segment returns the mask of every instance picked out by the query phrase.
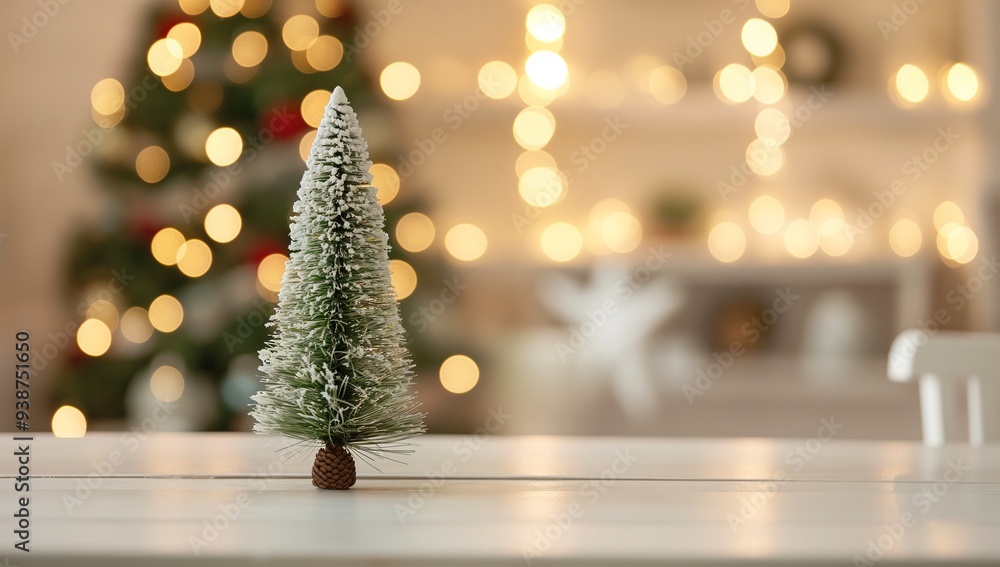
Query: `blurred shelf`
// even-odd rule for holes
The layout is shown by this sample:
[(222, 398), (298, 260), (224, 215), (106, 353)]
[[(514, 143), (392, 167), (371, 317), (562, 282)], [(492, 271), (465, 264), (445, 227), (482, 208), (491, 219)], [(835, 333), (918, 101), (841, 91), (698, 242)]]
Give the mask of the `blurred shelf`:
[(916, 388), (901, 388), (887, 379), (887, 358), (883, 356), (863, 356), (832, 361), (826, 358), (787, 354), (757, 354), (746, 356), (735, 361), (725, 374), (713, 387), (712, 396), (716, 402), (751, 403), (765, 401), (772, 403), (807, 403), (834, 404), (855, 402), (894, 405), (909, 401), (909, 397), (901, 397), (902, 392), (916, 393)]
[(632, 98), (618, 108), (605, 111), (596, 110), (581, 100), (565, 101), (557, 100), (551, 106), (556, 114), (566, 113), (570, 118), (579, 118), (574, 112), (585, 112), (590, 115), (618, 116), (630, 124), (669, 124), (671, 128), (723, 129), (751, 125), (762, 108), (771, 107), (781, 110), (791, 119), (793, 131), (798, 125), (813, 124), (826, 126), (847, 127), (865, 126), (868, 135), (880, 128), (890, 128), (895, 132), (902, 126), (944, 126), (958, 119), (975, 119), (983, 106), (954, 107), (941, 100), (932, 100), (910, 109), (901, 108), (893, 103), (885, 92), (860, 91), (845, 87), (836, 87), (825, 91), (794, 88), (776, 104), (762, 104), (752, 100), (739, 104), (727, 104), (719, 100), (711, 88), (698, 87), (689, 91), (680, 102), (669, 106), (651, 104), (638, 97)]
[[(933, 257), (923, 254), (903, 258), (893, 255), (883, 255), (868, 257), (831, 257), (818, 253), (810, 258), (744, 256), (737, 261), (726, 263), (713, 258), (700, 242), (672, 240), (655, 240), (645, 242), (635, 250), (625, 255), (596, 256), (583, 254), (565, 264), (540, 259), (541, 264), (531, 264), (536, 270), (588, 270), (596, 266), (606, 265), (621, 268), (625, 266), (641, 267), (649, 259), (650, 263), (659, 262), (652, 251), (661, 249), (668, 255), (667, 264), (652, 271), (672, 275), (701, 283), (738, 284), (754, 285), (781, 282), (792, 285), (873, 283), (893, 282), (902, 279), (923, 280), (929, 278), (933, 270)], [(475, 262), (471, 263), (455, 263), (455, 267), (469, 273), (507, 272), (514, 267), (525, 269), (526, 265), (503, 262)]]
[[(945, 126), (958, 120), (981, 118), (988, 104), (981, 100), (962, 106), (952, 105), (941, 99), (928, 100), (912, 108), (902, 108), (893, 103), (885, 91), (863, 90), (848, 86), (837, 86), (826, 89), (794, 87), (776, 104), (763, 104), (752, 99), (743, 103), (729, 104), (721, 101), (710, 86), (699, 85), (689, 89), (681, 101), (669, 106), (651, 102), (632, 90), (619, 106), (608, 109), (597, 108), (579, 92), (568, 94), (554, 101), (548, 106), (558, 118), (581, 123), (597, 122), (618, 118), (627, 125), (668, 126), (674, 131), (699, 130), (709, 132), (750, 127), (761, 109), (771, 107), (781, 110), (793, 120), (793, 130), (797, 129), (796, 124), (812, 124), (852, 129), (851, 135), (857, 135), (856, 127), (864, 126), (868, 136), (884, 128), (898, 134), (900, 127)], [(451, 101), (441, 108), (441, 100), (450, 101), (446, 95), (403, 102), (413, 112), (413, 124), (429, 130), (436, 126), (447, 128), (450, 124), (442, 118), (452, 115), (453, 121), (460, 115), (473, 120), (509, 122), (526, 105), (514, 94), (503, 100), (480, 100), (472, 111), (468, 105), (460, 112), (462, 100)]]
[(639, 265), (651, 254), (650, 249), (661, 247), (671, 254), (668, 263), (662, 270), (667, 273), (703, 283), (746, 284), (761, 284), (779, 282), (794, 285), (860, 283), (874, 283), (899, 280), (903, 278), (929, 278), (932, 270), (932, 263), (928, 256), (920, 254), (907, 258), (890, 255), (870, 257), (831, 257), (819, 253), (807, 259), (798, 259), (787, 257), (763, 257), (746, 255), (736, 261), (729, 263), (722, 262), (712, 257), (700, 242), (661, 240), (645, 244), (627, 256), (629, 262)]

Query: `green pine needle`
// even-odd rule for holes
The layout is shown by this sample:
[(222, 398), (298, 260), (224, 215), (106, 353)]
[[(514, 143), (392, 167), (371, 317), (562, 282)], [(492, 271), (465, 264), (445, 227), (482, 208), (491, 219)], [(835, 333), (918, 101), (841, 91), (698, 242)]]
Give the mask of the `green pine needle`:
[(279, 434), (304, 441), (341, 445), (362, 454), (378, 456), (409, 452), (400, 443), (424, 431), (422, 417), (410, 389), (413, 366), (407, 349), (399, 309), (391, 282), (383, 211), (371, 183), (371, 164), (357, 118), (339, 86), (332, 95), (310, 153), (299, 191), (291, 227), (290, 257), (281, 284), (277, 308), (268, 325), (273, 331), (261, 353), (264, 389), (252, 397), (256, 404), (250, 414), (257, 420), (254, 431), (265, 434)]

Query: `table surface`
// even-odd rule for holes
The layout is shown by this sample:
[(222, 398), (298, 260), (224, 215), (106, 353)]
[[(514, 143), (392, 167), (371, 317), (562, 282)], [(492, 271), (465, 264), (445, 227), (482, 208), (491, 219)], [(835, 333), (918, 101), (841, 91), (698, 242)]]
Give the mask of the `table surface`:
[(1, 460), (5, 554), (11, 565), (300, 565), (633, 564), (734, 565), (748, 563), (800, 565), (852, 565), (883, 558), (893, 564), (1000, 564), (1000, 446), (927, 448), (915, 443), (832, 440), (507, 437), (482, 433), (477, 436), (424, 436), (414, 441), (414, 452), (401, 463), (379, 461), (380, 472), (359, 460), (359, 480), (351, 491), (320, 491), (309, 484), (312, 451), (287, 452), (288, 440), (244, 434), (92, 433), (81, 439), (60, 439), (36, 434), (30, 448), (31, 556), (14, 550), (10, 517), (16, 504), (14, 445)]

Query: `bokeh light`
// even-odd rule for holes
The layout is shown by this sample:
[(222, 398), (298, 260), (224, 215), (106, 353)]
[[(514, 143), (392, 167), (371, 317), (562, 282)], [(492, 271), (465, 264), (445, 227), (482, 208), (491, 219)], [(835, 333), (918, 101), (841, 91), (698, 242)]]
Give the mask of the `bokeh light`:
[(336, 67), (342, 60), (344, 53), (344, 47), (341, 41), (335, 37), (328, 35), (321, 35), (306, 49), (306, 56), (308, 64), (318, 71), (328, 71)]
[(642, 239), (642, 227), (638, 219), (629, 212), (625, 211), (616, 211), (607, 215), (601, 226), (601, 235), (603, 243), (610, 251), (618, 253), (628, 253), (638, 247)]
[(552, 51), (543, 50), (532, 53), (527, 59), (525, 65), (525, 72), (530, 81), (539, 87), (548, 90), (557, 90), (567, 82), (569, 74), (566, 62), (559, 54)]
[(946, 82), (948, 93), (955, 99), (962, 102), (967, 102), (972, 100), (979, 94), (979, 79), (977, 74), (973, 68), (964, 63), (956, 63), (949, 68), (946, 75)]
[(828, 199), (821, 199), (815, 203), (811, 208), (809, 218), (812, 223), (815, 227), (820, 235), (825, 236), (832, 236), (844, 228), (845, 224), (843, 211), (839, 204), (832, 200)]
[(184, 274), (189, 277), (196, 278), (202, 276), (210, 269), (212, 262), (212, 253), (210, 248), (204, 241), (197, 239), (191, 239), (182, 244), (178, 250), (177, 255), (177, 267)]
[(731, 103), (741, 103), (750, 99), (755, 89), (755, 82), (751, 71), (745, 66), (738, 64), (729, 64), (716, 75), (714, 83), (718, 97), (724, 102)]
[(552, 91), (543, 89), (531, 82), (527, 75), (522, 75), (519, 79), (517, 88), (518, 96), (525, 105), (530, 106), (547, 106), (563, 94), (563, 89)]
[(724, 221), (715, 225), (711, 230), (708, 236), (708, 248), (711, 255), (719, 261), (728, 263), (738, 260), (744, 253), (746, 249), (746, 237), (741, 227), (731, 221)]
[(319, 35), (319, 26), (316, 20), (310, 16), (301, 14), (290, 17), (285, 23), (282, 29), (282, 38), (287, 47), (294, 51), (303, 51), (307, 49), (315, 42)]
[(111, 116), (123, 109), (125, 98), (124, 89), (120, 82), (111, 78), (106, 78), (96, 83), (91, 92), (91, 101), (93, 109), (100, 114), (106, 116)]
[(253, 19), (264, 16), (270, 9), (272, 5), (272, 0), (245, 0), (240, 11), (243, 16)]
[(184, 314), (182, 305), (177, 299), (169, 295), (164, 294), (154, 299), (151, 303), (148, 310), (148, 314), (151, 325), (157, 330), (166, 333), (175, 331), (182, 323)]
[(85, 416), (82, 411), (75, 407), (70, 405), (63, 405), (55, 411), (51, 420), (51, 427), (54, 436), (60, 438), (77, 438), (84, 437), (87, 430), (87, 421)]
[(167, 89), (173, 92), (180, 92), (189, 86), (193, 80), (195, 72), (194, 66), (190, 59), (183, 59), (177, 71), (161, 78), (162, 82)]
[(905, 103), (911, 104), (915, 104), (919, 103), (925, 99), (929, 92), (929, 83), (927, 75), (917, 66), (910, 64), (905, 64), (896, 73), (894, 82), (896, 91)]
[(543, 42), (534, 36), (529, 32), (525, 32), (525, 44), (529, 52), (541, 50), (545, 50), (557, 52), (561, 51), (564, 43), (564, 38), (561, 37), (552, 42)]
[(543, 150), (531, 150), (520, 153), (515, 163), (515, 171), (518, 177), (522, 176), (527, 170), (537, 167), (546, 167), (556, 169), (557, 165), (555, 160), (550, 154)]
[(293, 51), (290, 52), (290, 58), (295, 69), (304, 74), (312, 74), (318, 72), (309, 63), (307, 50), (299, 51)]
[(479, 381), (480, 371), (477, 364), (470, 357), (463, 355), (453, 355), (446, 359), (441, 365), (439, 373), (440, 382), (447, 391), (456, 394), (463, 394), (473, 389)]
[(889, 233), (889, 240), (892, 250), (898, 255), (902, 257), (909, 257), (914, 255), (920, 250), (922, 243), (922, 234), (920, 229), (916, 222), (908, 218), (904, 218), (895, 222), (892, 226)]
[(540, 4), (531, 8), (528, 13), (526, 19), (526, 27), (529, 34), (536, 39), (545, 43), (549, 43), (554, 42), (562, 38), (566, 27), (564, 15), (557, 7), (547, 4)]
[(226, 18), (234, 16), (243, 8), (244, 0), (210, 0), (210, 6), (212, 11), (219, 17)]
[(820, 235), (819, 240), (819, 248), (826, 254), (832, 257), (839, 257), (845, 255), (850, 249), (854, 241), (845, 228), (833, 234), (827, 235)]
[(779, 171), (784, 163), (784, 152), (781, 146), (772, 146), (759, 139), (756, 139), (750, 143), (746, 152), (747, 166), (756, 174), (764, 177), (773, 175)]
[(392, 201), (398, 194), (400, 187), (400, 179), (397, 173), (391, 166), (385, 164), (377, 163), (370, 168), (370, 172), (373, 177), (371, 183), (377, 190), (377, 198), (380, 203), (384, 205)]
[(752, 96), (759, 102), (766, 104), (773, 104), (779, 102), (786, 93), (787, 89), (787, 83), (786, 79), (781, 71), (769, 65), (762, 65), (755, 68), (751, 73), (754, 88)]
[(274, 253), (264, 258), (260, 263), (257, 270), (258, 280), (263, 288), (273, 292), (278, 292), (280, 289), (281, 281), (284, 275), (287, 263), (289, 259), (286, 255), (279, 253)]
[(789, 0), (756, 0), (755, 4), (758, 10), (763, 15), (770, 18), (779, 18), (785, 16), (789, 10), (790, 6)]
[(186, 238), (176, 229), (167, 227), (157, 232), (154, 236), (151, 243), (151, 251), (154, 258), (157, 262), (167, 266), (176, 265), (179, 248), (186, 242)]
[(789, 137), (791, 132), (791, 127), (789, 119), (781, 111), (774, 108), (765, 108), (757, 115), (754, 125), (755, 132), (760, 140), (770, 147), (780, 146), (785, 143)]
[(546, 227), (541, 234), (540, 243), (543, 253), (550, 259), (557, 262), (566, 262), (578, 256), (583, 246), (583, 238), (581, 232), (572, 224), (565, 222), (556, 222)]
[(157, 368), (152, 374), (149, 382), (150, 388), (155, 398), (160, 401), (166, 403), (170, 403), (179, 399), (182, 395), (184, 391), (185, 383), (182, 373), (175, 367), (168, 365), (164, 365)]
[(751, 59), (755, 65), (770, 67), (779, 70), (786, 64), (786, 54), (780, 42), (771, 53), (762, 57), (751, 55)]
[(395, 234), (397, 241), (402, 248), (410, 252), (420, 252), (428, 248), (433, 242), (435, 235), (435, 227), (433, 221), (427, 216), (418, 212), (413, 212), (405, 215), (397, 222)]
[(478, 84), (481, 91), (488, 97), (495, 99), (503, 99), (507, 97), (515, 91), (517, 87), (518, 81), (517, 73), (512, 66), (502, 61), (490, 61), (482, 66), (478, 74)]
[(455, 258), (462, 261), (473, 261), (483, 256), (488, 246), (488, 241), (485, 233), (479, 227), (466, 223), (454, 226), (446, 232), (444, 241), (446, 250)]
[(349, 0), (316, 0), (315, 3), (318, 12), (328, 18), (336, 18), (346, 14), (350, 6)]
[(118, 311), (114, 304), (107, 300), (102, 299), (94, 302), (87, 308), (86, 314), (86, 318), (91, 319), (91, 318), (100, 320), (108, 327), (111, 332), (115, 331), (119, 323), (119, 316)]
[(211, 162), (216, 165), (222, 167), (230, 165), (238, 159), (243, 150), (243, 143), (239, 133), (235, 129), (228, 127), (223, 127), (215, 130), (209, 135), (205, 143), (205, 148), (206, 154)]
[(683, 74), (676, 68), (669, 66), (660, 66), (649, 73), (647, 83), (650, 95), (658, 102), (665, 105), (673, 104), (681, 100), (687, 91), (687, 81)]
[(109, 116), (103, 115), (92, 109), (91, 116), (95, 123), (102, 128), (109, 129), (113, 128), (121, 122), (125, 116), (126, 112), (124, 106), (119, 111)]
[(611, 198), (606, 198), (594, 204), (589, 212), (587, 220), (585, 244), (590, 252), (600, 255), (610, 254), (612, 251), (604, 242), (603, 230), (604, 222), (610, 215), (620, 212), (631, 214), (631, 210), (628, 205), (619, 199)]
[(804, 219), (796, 219), (789, 223), (785, 230), (784, 237), (784, 243), (787, 250), (793, 257), (802, 259), (810, 257), (817, 251), (819, 244), (819, 234), (811, 221)]
[(154, 330), (150, 322), (147, 310), (140, 307), (132, 307), (122, 315), (120, 325), (121, 332), (124, 337), (131, 342), (138, 344), (143, 343), (151, 337)]
[(527, 150), (538, 150), (548, 144), (554, 134), (556, 126), (555, 117), (548, 109), (538, 106), (529, 106), (518, 113), (513, 125), (514, 138), (520, 146)]
[(80, 326), (77, 332), (77, 343), (81, 351), (89, 356), (96, 357), (103, 355), (110, 348), (112, 339), (111, 331), (103, 321), (95, 318), (91, 318), (84, 321)]
[(201, 44), (202, 35), (199, 29), (195, 24), (188, 22), (183, 22), (175, 25), (168, 31), (167, 38), (175, 40), (179, 45), (181, 49), (181, 57), (188, 58), (195, 54), (199, 48)]
[(944, 201), (937, 206), (933, 214), (933, 222), (936, 229), (940, 231), (947, 225), (952, 223), (960, 226), (965, 224), (965, 217), (960, 207), (955, 203), (951, 201)]
[(942, 256), (959, 264), (966, 264), (975, 258), (978, 252), (978, 237), (971, 228), (953, 223), (948, 223), (939, 231), (937, 239), (937, 247)]
[(303, 162), (307, 161), (317, 134), (317, 130), (312, 130), (304, 134), (299, 144), (299, 155)]
[(385, 67), (380, 76), (380, 84), (385, 94), (391, 99), (401, 101), (411, 98), (418, 91), (421, 81), (420, 73), (416, 67), (409, 63), (405, 62), (394, 62)]
[(179, 0), (179, 6), (184, 13), (190, 15), (199, 15), (209, 8), (209, 0)]
[(136, 158), (135, 165), (137, 175), (144, 181), (148, 183), (156, 183), (160, 181), (166, 176), (169, 171), (170, 165), (170, 160), (168, 155), (164, 149), (158, 146), (149, 146), (140, 151)]
[(301, 115), (304, 121), (310, 126), (314, 128), (318, 128), (324, 115), (325, 109), (330, 100), (331, 92), (324, 89), (310, 91), (303, 99), (300, 106)]
[(236, 208), (228, 204), (219, 204), (211, 209), (206, 215), (204, 222), (206, 233), (212, 240), (221, 243), (228, 243), (235, 239), (240, 233), (242, 226), (242, 217)]
[(769, 195), (763, 195), (756, 198), (751, 204), (748, 210), (748, 216), (751, 227), (758, 232), (767, 235), (778, 233), (784, 224), (785, 214), (784, 208), (778, 199)]
[(527, 204), (541, 208), (550, 206), (557, 202), (563, 197), (565, 190), (565, 184), (562, 176), (556, 169), (549, 167), (535, 167), (527, 171), (519, 177), (518, 188), (519, 195)]
[(246, 31), (237, 36), (234, 40), (232, 46), (232, 54), (235, 61), (240, 65), (248, 68), (257, 66), (263, 61), (267, 54), (268, 50), (268, 43), (266, 37), (258, 31)]
[(771, 53), (777, 45), (778, 40), (776, 31), (772, 25), (765, 20), (757, 18), (751, 18), (744, 25), (742, 29), (741, 36), (742, 42), (745, 48), (750, 54), (758, 56), (765, 56)]
[(147, 62), (150, 69), (153, 73), (159, 76), (165, 76), (177, 71), (181, 64), (183, 57), (183, 50), (180, 43), (176, 40), (169, 38), (164, 38), (158, 40), (152, 44), (147, 54)]
[(418, 281), (417, 274), (414, 268), (408, 263), (402, 260), (394, 259), (389, 262), (392, 284), (395, 290), (397, 300), (401, 300), (410, 296), (416, 288)]

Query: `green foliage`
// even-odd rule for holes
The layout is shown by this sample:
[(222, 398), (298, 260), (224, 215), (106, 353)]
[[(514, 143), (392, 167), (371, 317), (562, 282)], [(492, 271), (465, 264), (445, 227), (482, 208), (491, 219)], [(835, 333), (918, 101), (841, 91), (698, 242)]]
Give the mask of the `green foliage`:
[(291, 228), (290, 256), (281, 286), (278, 306), (269, 324), (274, 332), (260, 354), (265, 388), (254, 397), (255, 431), (344, 446), (354, 450), (381, 455), (399, 450), (393, 445), (424, 430), (413, 395), (408, 392), (412, 369), (388, 265), (389, 241), (384, 229), (384, 214), (372, 186), (367, 148), (354, 112), (339, 86), (334, 92), (315, 140), (300, 187)]

